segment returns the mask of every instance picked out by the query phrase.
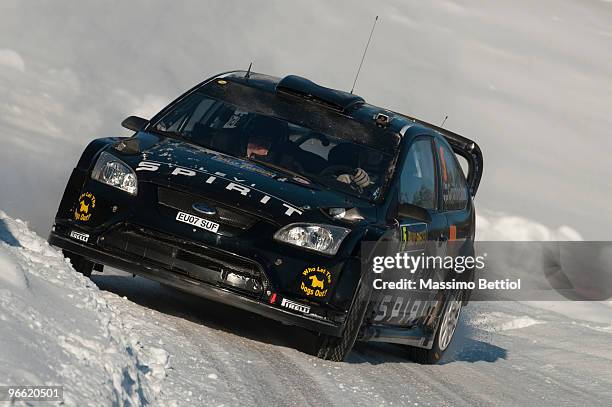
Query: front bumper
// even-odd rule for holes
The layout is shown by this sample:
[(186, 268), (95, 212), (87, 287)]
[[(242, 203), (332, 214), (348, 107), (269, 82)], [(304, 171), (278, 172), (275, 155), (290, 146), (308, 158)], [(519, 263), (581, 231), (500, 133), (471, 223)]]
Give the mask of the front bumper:
[(230, 289), (213, 285), (186, 275), (176, 273), (160, 266), (153, 261), (141, 257), (123, 254), (119, 255), (91, 245), (81, 243), (52, 231), (48, 240), (50, 244), (82, 256), (94, 262), (136, 274), (208, 299), (261, 315), (288, 325), (298, 326), (313, 331), (334, 336), (340, 336), (344, 327), (343, 324), (323, 319), (314, 315), (300, 314), (285, 310), (279, 307), (242, 294)]

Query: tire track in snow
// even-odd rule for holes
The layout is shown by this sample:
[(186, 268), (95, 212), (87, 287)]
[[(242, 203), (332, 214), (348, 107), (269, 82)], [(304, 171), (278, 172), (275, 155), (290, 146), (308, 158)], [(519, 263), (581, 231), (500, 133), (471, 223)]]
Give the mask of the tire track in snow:
[[(166, 387), (160, 400), (177, 400), (177, 394), (188, 390), (206, 404), (245, 405), (378, 405), (382, 404), (407, 405), (523, 405), (530, 404), (567, 405), (581, 403), (604, 405), (612, 396), (606, 386), (611, 388), (612, 367), (607, 363), (610, 353), (605, 351), (611, 335), (577, 325), (571, 332), (564, 324), (568, 323), (546, 312), (537, 312), (521, 308), (520, 304), (476, 304), (472, 312), (482, 314), (490, 311), (508, 314), (522, 312), (544, 322), (498, 332), (480, 331), (478, 327), (466, 326), (465, 318), (458, 342), (453, 343), (441, 366), (422, 366), (406, 360), (401, 346), (381, 344), (358, 344), (346, 363), (335, 363), (320, 360), (304, 351), (306, 345), (314, 336), (300, 329), (288, 327), (252, 314), (210, 302), (173, 290), (164, 289), (142, 279), (122, 279), (108, 280), (107, 289), (129, 297), (145, 307), (157, 310), (150, 318), (154, 321), (150, 334), (170, 328), (171, 333), (165, 341), (175, 362), (166, 379), (178, 387), (174, 393)], [(134, 312), (136, 308), (145, 309), (127, 301), (125, 312)], [(216, 376), (213, 380), (208, 377), (212, 371)], [(597, 359), (595, 352), (605, 353)], [(609, 378), (598, 378), (597, 372)], [(583, 344), (587, 351), (578, 349)]]

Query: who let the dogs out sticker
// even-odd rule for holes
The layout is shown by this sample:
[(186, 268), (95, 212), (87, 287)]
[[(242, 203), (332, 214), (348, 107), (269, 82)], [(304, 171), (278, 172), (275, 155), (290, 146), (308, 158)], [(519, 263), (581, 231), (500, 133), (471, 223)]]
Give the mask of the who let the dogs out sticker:
[(308, 267), (304, 269), (301, 275), (301, 280), (300, 289), (306, 296), (313, 297), (325, 297), (327, 294), (332, 281), (331, 273), (326, 268), (317, 266), (315, 267)]

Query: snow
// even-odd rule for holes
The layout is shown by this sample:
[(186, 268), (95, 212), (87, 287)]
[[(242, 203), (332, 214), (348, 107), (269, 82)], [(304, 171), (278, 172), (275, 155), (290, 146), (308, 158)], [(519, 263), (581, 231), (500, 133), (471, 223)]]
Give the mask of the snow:
[(171, 406), (194, 405), (488, 405), (608, 405), (612, 397), (612, 323), (609, 303), (595, 303), (582, 313), (592, 318), (585, 320), (567, 310), (581, 314), (571, 302), (554, 302), (551, 309), (518, 302), (474, 303), (465, 309), (456, 336), (439, 366), (421, 366), (408, 361), (401, 346), (385, 344), (358, 344), (345, 363), (324, 362), (312, 355), (312, 333), (164, 287), (154, 282), (109, 269), (89, 280), (75, 273), (60, 253), (31, 231), (24, 222), (10, 218), (0, 211), (0, 378), (0, 384), (47, 384), (64, 385), (65, 405), (151, 405)]
[(313, 334), (167, 288), (150, 281), (114, 271), (95, 275), (93, 279), (99, 287), (115, 294), (109, 303), (122, 309), (122, 314), (131, 330), (137, 332), (144, 343), (157, 344), (161, 338), (169, 355), (169, 368), (158, 400), (161, 404), (254, 405), (268, 404), (279, 405), (414, 405), (532, 405), (536, 403), (550, 405), (572, 405), (583, 401), (593, 405), (605, 405), (612, 395), (611, 336), (610, 324), (587, 322), (517, 302), (475, 303), (466, 308), (455, 339), (440, 366), (422, 366), (409, 362), (400, 346), (381, 344), (358, 344), (345, 363), (336, 363), (319, 360), (310, 353)]
[[(249, 9), (244, 3), (228, 16), (226, 3), (206, 4), (204, 13), (176, 9), (187, 30), (182, 31), (172, 24), (133, 24), (132, 15), (154, 23), (166, 7), (148, 7), (134, 12), (132, 4), (92, 13), (91, 5), (78, 9), (70, 2), (32, 9), (4, 8), (4, 48), (0, 49), (0, 118), (3, 147), (0, 151), (0, 208), (25, 217), (41, 232), (47, 230), (70, 170), (85, 144), (95, 137), (118, 135), (120, 119), (133, 112), (147, 117), (204, 74), (248, 63), (245, 52), (268, 50), (256, 62), (259, 71), (282, 75), (293, 71), (334, 87), (344, 87), (354, 56), (361, 55), (363, 41), (356, 29), (380, 12), (381, 17), (357, 91), (370, 101), (435, 122), (448, 114), (446, 126), (478, 141), (485, 153), (485, 172), (476, 205), (538, 217), (538, 222), (512, 213), (478, 211), (478, 240), (582, 240), (584, 235), (606, 239), (610, 216), (605, 162), (610, 149), (610, 53), (609, 2), (468, 2), (407, 3), (395, 1), (383, 6), (369, 2), (332, 5), (326, 2), (283, 5), (269, 9)], [(59, 252), (29, 230), (28, 224), (0, 213), (0, 384), (64, 385), (65, 405), (413, 405), (578, 405), (609, 406), (612, 394), (612, 302), (549, 301), (473, 303), (464, 310), (455, 338), (440, 366), (421, 366), (407, 361), (401, 346), (381, 344), (358, 344), (345, 363), (324, 362), (311, 355), (312, 334), (110, 269), (87, 280), (74, 271)], [(147, 41), (162, 51), (182, 42), (181, 53), (146, 52), (133, 59), (135, 49)], [(110, 17), (112, 24), (99, 24), (85, 42), (79, 33), (102, 16)], [(182, 41), (195, 32), (203, 39), (212, 31), (228, 41)], [(21, 22), (39, 19), (24, 32)], [(194, 55), (212, 55), (195, 65)], [(322, 60), (336, 69), (320, 69)], [(294, 35), (277, 36), (289, 27)], [(315, 20), (319, 35), (310, 35)], [(303, 15), (299, 22), (284, 15)], [(54, 30), (60, 20), (65, 28)]]
[(159, 383), (164, 379), (167, 356), (164, 350), (141, 345), (137, 336), (126, 330), (118, 310), (109, 307), (104, 295), (91, 281), (76, 273), (59, 251), (51, 247), (42, 239), (29, 230), (24, 222), (9, 218), (0, 210), (0, 318), (2, 325), (0, 340), (0, 383), (4, 385), (64, 385), (65, 405), (96, 405), (102, 400), (122, 405), (139, 405), (154, 400), (159, 391)]
[(476, 236), (478, 241), (581, 241), (583, 239), (579, 232), (567, 225), (562, 225), (555, 229), (551, 229), (540, 223), (523, 217), (497, 212), (483, 210), (477, 212), (476, 227)]
[(490, 332), (495, 332), (525, 328), (544, 322), (525, 315), (513, 317), (514, 316), (501, 312), (490, 312), (488, 313), (484, 313), (473, 319), (471, 321), (472, 326), (477, 327), (482, 330)]
[(612, 301), (531, 301), (523, 303), (531, 306), (543, 309), (563, 315), (571, 319), (581, 320), (593, 322), (601, 324), (612, 324)]
[(11, 68), (21, 72), (25, 72), (25, 63), (23, 59), (20, 54), (15, 51), (11, 49), (0, 49), (0, 68), (5, 67)]

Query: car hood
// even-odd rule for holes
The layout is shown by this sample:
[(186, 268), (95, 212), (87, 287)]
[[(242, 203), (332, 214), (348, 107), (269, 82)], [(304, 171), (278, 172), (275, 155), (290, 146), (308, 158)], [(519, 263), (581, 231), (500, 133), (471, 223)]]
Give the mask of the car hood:
[(136, 171), (139, 182), (150, 182), (191, 193), (247, 211), (282, 224), (315, 219), (321, 216), (320, 208), (340, 207), (345, 208), (355, 207), (374, 210), (374, 205), (370, 202), (328, 188), (248, 160), (231, 156), (178, 140), (141, 133), (141, 154), (122, 158)]

